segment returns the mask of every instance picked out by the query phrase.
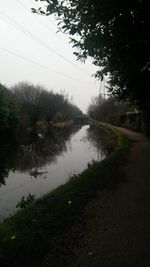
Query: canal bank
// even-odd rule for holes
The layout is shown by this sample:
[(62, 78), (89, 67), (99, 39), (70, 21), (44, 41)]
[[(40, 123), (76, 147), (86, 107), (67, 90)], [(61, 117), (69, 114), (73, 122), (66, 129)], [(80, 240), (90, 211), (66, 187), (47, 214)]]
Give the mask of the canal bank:
[(26, 209), (19, 212), (0, 226), (0, 241), (1, 247), (0, 258), (2, 266), (43, 266), (47, 266), (43, 262), (47, 261), (47, 254), (53, 266), (64, 266), (68, 254), (74, 253), (71, 249), (66, 237), (68, 232), (73, 226), (75, 222), (81, 215), (85, 206), (95, 195), (98, 190), (103, 188), (116, 174), (119, 169), (119, 166), (124, 160), (129, 148), (128, 139), (122, 134), (115, 130), (118, 137), (118, 144), (113, 152), (105, 159), (99, 163), (94, 163), (86, 170), (79, 175), (74, 175), (69, 182), (64, 185), (59, 187), (49, 194), (38, 200)]

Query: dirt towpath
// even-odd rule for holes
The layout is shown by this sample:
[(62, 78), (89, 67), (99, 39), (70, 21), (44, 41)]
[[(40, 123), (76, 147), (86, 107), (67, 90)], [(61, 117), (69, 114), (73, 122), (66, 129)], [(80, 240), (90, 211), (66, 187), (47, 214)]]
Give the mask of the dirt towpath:
[[(100, 191), (95, 197), (87, 206), (84, 213), (74, 227), (72, 237), (69, 245), (73, 252), (65, 266), (74, 267), (129, 267), (150, 267), (150, 139), (145, 138), (142, 134), (130, 131), (122, 128), (117, 128), (121, 131), (128, 135), (132, 141), (132, 146), (128, 160), (121, 169), (121, 174), (117, 178), (114, 186), (110, 185), (106, 188)], [(63, 262), (57, 265), (60, 266), (64, 266)]]

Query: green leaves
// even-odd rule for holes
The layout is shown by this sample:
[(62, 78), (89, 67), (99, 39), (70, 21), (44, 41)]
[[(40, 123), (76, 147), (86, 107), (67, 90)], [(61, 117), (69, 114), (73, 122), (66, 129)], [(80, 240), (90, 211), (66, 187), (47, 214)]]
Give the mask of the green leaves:
[(0, 86), (0, 132), (4, 132), (3, 131), (16, 129), (19, 125), (20, 115), (20, 111), (19, 106), (15, 98), (12, 93), (5, 88), (1, 83)]
[(37, 13), (37, 10), (35, 8), (31, 8), (32, 13)]

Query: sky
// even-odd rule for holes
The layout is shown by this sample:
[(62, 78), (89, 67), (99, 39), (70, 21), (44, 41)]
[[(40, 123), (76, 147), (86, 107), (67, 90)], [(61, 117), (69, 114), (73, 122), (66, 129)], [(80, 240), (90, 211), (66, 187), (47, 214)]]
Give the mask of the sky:
[(75, 104), (85, 113), (90, 102), (91, 98), (99, 95), (100, 82), (91, 76), (96, 72), (97, 67), (92, 64), (92, 60), (88, 59), (84, 64), (77, 61), (76, 56), (72, 54), (75, 50), (69, 42), (69, 38), (65, 33), (58, 32), (57, 24), (54, 18), (50, 16), (40, 16), (31, 12), (31, 8), (38, 4), (33, 0), (0, 0), (0, 83), (9, 87), (10, 87), (21, 81), (26, 81), (34, 84), (35, 85), (39, 84), (43, 86), (48, 90), (52, 90), (55, 92), (65, 92), (73, 102)]

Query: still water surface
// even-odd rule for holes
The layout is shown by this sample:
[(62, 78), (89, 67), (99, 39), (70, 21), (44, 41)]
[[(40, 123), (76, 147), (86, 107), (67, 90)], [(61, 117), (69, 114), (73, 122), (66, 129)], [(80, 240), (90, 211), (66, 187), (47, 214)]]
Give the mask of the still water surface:
[[(28, 196), (29, 194), (34, 194), (36, 198), (40, 197), (44, 194), (54, 189), (60, 185), (65, 183), (72, 175), (80, 173), (87, 168), (87, 164), (93, 160), (100, 161), (108, 154), (107, 146), (110, 136), (104, 130), (89, 126), (84, 126), (73, 127), (71, 130), (54, 130), (56, 131), (44, 135), (35, 133), (30, 136), (30, 138), (25, 144), (20, 146), (19, 150), (13, 149), (7, 145), (6, 147), (1, 144), (0, 158), (1, 156), (0, 173), (0, 219), (2, 220), (12, 214), (16, 211), (16, 206), (23, 196)], [(32, 175), (37, 171), (39, 175)]]

